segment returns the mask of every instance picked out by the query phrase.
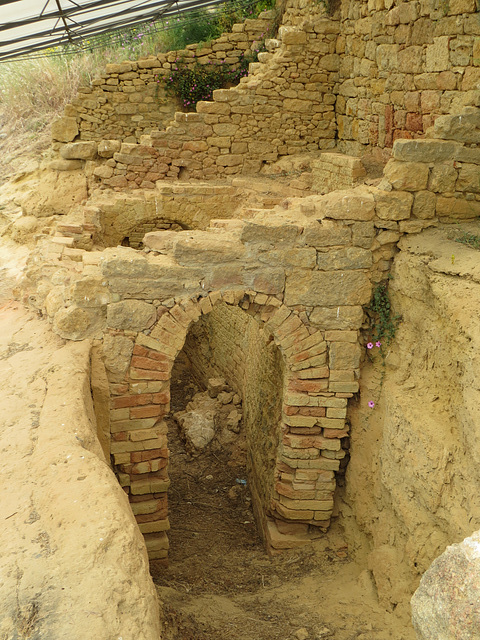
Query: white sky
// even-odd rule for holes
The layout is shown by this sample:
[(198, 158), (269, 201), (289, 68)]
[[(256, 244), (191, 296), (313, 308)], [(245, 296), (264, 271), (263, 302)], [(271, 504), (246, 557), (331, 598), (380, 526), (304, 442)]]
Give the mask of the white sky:
[[(32, 47), (47, 41), (54, 36), (58, 42), (60, 34), (50, 35), (54, 28), (63, 30), (63, 23), (56, 18), (38, 19), (46, 4), (43, 16), (59, 11), (55, 0), (31, 0), (19, 0), (10, 4), (0, 5), (0, 27), (16, 21), (28, 19), (29, 23), (25, 25), (9, 28), (0, 32), (0, 59), (20, 47)], [(87, 13), (80, 11), (72, 18), (81, 24), (82, 20), (100, 19), (99, 25), (114, 27), (117, 22), (126, 18), (133, 21), (138, 20), (146, 20), (157, 11), (167, 4), (167, 0), (111, 0), (110, 6), (106, 5)], [(109, 17), (112, 12), (117, 13), (128, 8), (132, 8), (136, 10), (127, 16)], [(75, 4), (86, 10), (96, 0), (78, 0)], [(75, 6), (70, 0), (60, 0), (61, 8), (67, 10)], [(32, 36), (23, 43), (15, 43), (9, 42), (23, 36)], [(175, 9), (186, 0), (180, 0), (171, 8)], [(41, 37), (33, 37), (37, 32), (42, 32)], [(67, 20), (67, 24), (75, 28), (73, 22)], [(89, 33), (83, 32), (86, 38)]]

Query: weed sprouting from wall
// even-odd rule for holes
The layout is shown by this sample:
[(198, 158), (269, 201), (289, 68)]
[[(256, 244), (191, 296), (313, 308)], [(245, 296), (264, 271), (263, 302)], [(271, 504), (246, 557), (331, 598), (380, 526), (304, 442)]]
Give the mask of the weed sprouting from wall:
[(393, 314), (388, 291), (388, 285), (389, 279), (380, 283), (375, 287), (370, 304), (366, 310), (369, 317), (373, 331), (373, 342), (379, 341), (385, 343), (385, 347), (393, 340), (401, 317), (397, 314)]
[[(237, 84), (241, 78), (247, 76), (250, 62), (256, 62), (259, 49), (242, 57), (236, 69), (224, 62), (211, 62), (204, 64), (197, 62), (192, 65), (182, 60), (175, 63), (170, 73), (165, 79), (167, 92), (178, 97), (182, 102), (183, 107), (187, 110), (193, 110), (198, 101), (207, 101), (212, 100), (214, 90)], [(162, 82), (158, 77), (156, 82)]]
[(380, 358), (380, 375), (377, 386), (377, 400), (368, 400), (368, 408), (373, 409), (380, 396), (386, 372), (386, 348), (394, 338), (401, 319), (400, 315), (393, 313), (388, 290), (389, 279), (377, 284), (374, 289), (370, 303), (366, 310), (370, 323), (373, 337), (366, 345), (368, 357), (374, 364), (378, 360), (377, 353)]

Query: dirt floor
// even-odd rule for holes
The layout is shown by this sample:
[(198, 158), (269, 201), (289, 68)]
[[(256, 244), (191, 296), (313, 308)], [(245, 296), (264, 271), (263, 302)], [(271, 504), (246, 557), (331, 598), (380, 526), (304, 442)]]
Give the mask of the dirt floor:
[[(329, 533), (312, 545), (271, 557), (267, 555), (256, 529), (248, 488), (242, 484), (247, 475), (237, 448), (233, 458), (229, 449), (220, 450), (214, 440), (204, 453), (193, 456), (186, 451), (175, 420), (169, 420), (170, 475), (172, 483), (169, 495), (171, 529), (169, 533), (170, 547), (168, 567), (152, 562), (152, 572), (163, 607), (165, 640), (354, 640), (413, 640), (415, 636), (408, 619), (399, 619), (395, 613), (387, 613), (379, 606), (370, 572), (350, 556), (339, 520), (335, 520)], [(178, 378), (172, 392), (172, 413), (181, 409), (198, 389), (188, 377)]]

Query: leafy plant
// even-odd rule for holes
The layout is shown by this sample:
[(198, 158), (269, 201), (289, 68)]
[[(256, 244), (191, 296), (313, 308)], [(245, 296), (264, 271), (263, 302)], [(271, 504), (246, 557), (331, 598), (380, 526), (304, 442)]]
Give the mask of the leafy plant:
[(194, 110), (196, 103), (201, 100), (206, 101), (212, 100), (214, 90), (239, 83), (240, 79), (248, 74), (248, 67), (251, 62), (255, 62), (258, 52), (243, 56), (236, 68), (223, 62), (210, 62), (204, 65), (197, 62), (189, 64), (182, 60), (175, 63), (169, 74), (165, 79), (166, 88), (169, 93), (178, 97), (182, 102), (183, 107), (188, 110)]
[(465, 231), (462, 235), (455, 239), (455, 241), (466, 245), (476, 250), (480, 250), (480, 235), (478, 235)]
[(367, 312), (370, 317), (374, 333), (373, 340), (375, 342), (379, 341), (387, 345), (393, 340), (400, 321), (400, 315), (392, 313), (391, 304), (388, 292), (388, 280), (380, 283), (375, 287), (369, 307), (367, 308)]

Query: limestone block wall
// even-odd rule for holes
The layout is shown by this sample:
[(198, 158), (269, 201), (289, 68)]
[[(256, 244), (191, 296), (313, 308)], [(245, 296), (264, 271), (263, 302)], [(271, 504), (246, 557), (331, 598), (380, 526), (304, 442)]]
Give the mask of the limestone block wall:
[[(241, 202), (245, 200), (245, 194), (239, 189), (230, 184), (197, 184), (180, 181), (173, 184), (169, 183), (158, 185), (155, 190), (132, 190), (127, 193), (117, 192), (113, 194), (107, 191), (95, 194), (82, 210), (59, 222), (57, 229), (74, 248), (91, 248), (94, 242), (96, 247), (109, 246), (116, 246), (142, 226), (151, 224), (156, 220), (164, 220), (165, 224), (178, 225), (183, 228), (206, 229), (212, 218), (218, 217), (219, 211), (224, 218), (232, 217)], [(272, 202), (278, 202), (281, 198), (272, 198)]]
[[(463, 106), (478, 103), (480, 75), (480, 20), (476, 0), (410, 0), (406, 2), (387, 0), (343, 0), (338, 15), (341, 30), (336, 45), (336, 52), (340, 58), (338, 83), (335, 88), (338, 132), (338, 148), (343, 152), (360, 155), (376, 147), (389, 148), (397, 138), (415, 139), (423, 136), (439, 115), (458, 113)], [(294, 0), (298, 7), (301, 3)]]
[(87, 141), (106, 139), (120, 140), (128, 142), (138, 142), (143, 134), (149, 134), (152, 129), (165, 128), (178, 108), (177, 99), (167, 94), (164, 80), (177, 62), (208, 64), (210, 62), (224, 62), (236, 69), (242, 57), (256, 47), (266, 38), (272, 35), (275, 11), (263, 12), (257, 19), (248, 19), (243, 23), (234, 25), (231, 33), (226, 33), (206, 45), (191, 44), (184, 50), (173, 51), (133, 61), (106, 64), (105, 73), (92, 81), (91, 86), (82, 88), (73, 102), (66, 107), (63, 118), (54, 125), (53, 139), (62, 142), (68, 142), (76, 138)]
[[(71, 168), (73, 163), (89, 161), (85, 169), (103, 185), (121, 189), (132, 187), (153, 188), (156, 180), (183, 178), (211, 179), (242, 173), (257, 173), (264, 163), (275, 162), (279, 156), (307, 151), (333, 148), (336, 134), (334, 86), (338, 76), (339, 57), (335, 54), (336, 41), (339, 28), (338, 22), (323, 18), (309, 31), (283, 26), (279, 32), (280, 40), (269, 40), (270, 52), (260, 53), (258, 63), (250, 64), (250, 75), (235, 88), (214, 91), (213, 102), (198, 102), (196, 113), (176, 113), (174, 120), (166, 129), (152, 130), (138, 142), (128, 135), (121, 137), (121, 148), (116, 140), (105, 140), (97, 147), (91, 142), (75, 142), (77, 121), (72, 115), (67, 123), (64, 118), (53, 131), (54, 147), (60, 154), (62, 162), (56, 161), (56, 168)], [(68, 123), (72, 126), (68, 134), (62, 134)], [(106, 138), (106, 132), (99, 128), (102, 138)]]
[[(288, 0), (277, 39), (268, 41), (270, 53), (263, 53), (237, 88), (217, 91), (213, 103), (199, 103), (196, 114), (177, 114), (171, 125), (172, 107), (162, 115), (155, 96), (160, 91), (154, 77), (168, 70), (178, 53), (108, 67), (109, 72), (67, 109), (65, 117), (53, 126), (54, 147), (63, 154), (58, 167), (71, 168), (87, 158), (63, 146), (73, 140), (114, 139), (128, 145), (105, 158), (95, 175), (102, 183), (123, 188), (133, 181), (147, 187), (156, 180), (181, 176), (203, 178), (240, 173), (255, 173), (263, 163), (271, 163), (280, 156), (336, 146), (339, 151), (353, 155), (373, 154), (378, 158), (389, 157), (380, 150), (391, 148), (396, 138), (422, 139), (439, 115), (459, 113), (464, 106), (478, 105), (480, 86), (480, 22), (475, 0), (457, 0), (447, 3), (437, 0), (398, 2), (390, 0), (344, 0), (328, 18), (322, 5), (314, 0)], [(263, 13), (260, 19), (235, 26), (233, 34), (224, 35), (206, 51), (193, 45), (182, 54), (202, 61), (222, 55), (234, 65), (235, 56), (268, 29), (269, 22)], [(153, 133), (153, 141), (141, 136)]]

